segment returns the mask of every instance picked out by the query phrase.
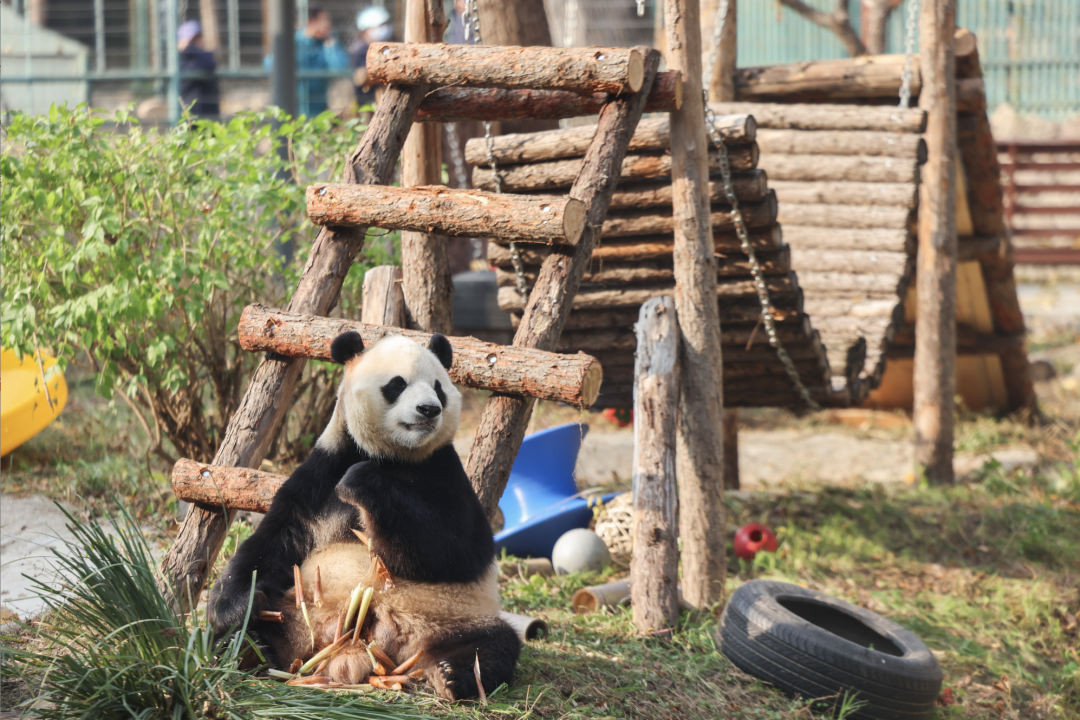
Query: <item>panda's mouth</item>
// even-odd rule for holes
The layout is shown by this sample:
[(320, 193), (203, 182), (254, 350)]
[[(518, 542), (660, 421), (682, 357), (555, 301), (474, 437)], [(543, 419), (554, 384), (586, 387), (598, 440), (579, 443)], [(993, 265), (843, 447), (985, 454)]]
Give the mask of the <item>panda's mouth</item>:
[(436, 430), (435, 426), (430, 423), (426, 422), (420, 422), (411, 424), (407, 423), (402, 423), (405, 427), (411, 430), (415, 430), (425, 432)]

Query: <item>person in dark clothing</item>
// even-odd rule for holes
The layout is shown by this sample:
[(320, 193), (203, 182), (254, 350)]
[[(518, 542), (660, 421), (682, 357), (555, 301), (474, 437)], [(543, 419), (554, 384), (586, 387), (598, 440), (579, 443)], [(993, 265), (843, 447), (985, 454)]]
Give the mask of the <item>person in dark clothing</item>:
[(358, 35), (349, 50), (354, 70), (353, 81), (357, 105), (361, 108), (375, 104), (377, 91), (379, 87), (369, 83), (366, 66), (368, 50), (372, 42), (388, 41), (392, 40), (393, 31), (390, 22), (390, 14), (385, 8), (378, 6), (371, 6), (358, 13), (357, 18)]
[(204, 119), (217, 119), (220, 115), (220, 92), (217, 78), (214, 74), (216, 70), (216, 62), (212, 53), (202, 47), (201, 24), (196, 20), (187, 20), (178, 27), (179, 68), (181, 72), (201, 72), (203, 77), (182, 77), (180, 85), (180, 95), (183, 106), (190, 109), (192, 116)]

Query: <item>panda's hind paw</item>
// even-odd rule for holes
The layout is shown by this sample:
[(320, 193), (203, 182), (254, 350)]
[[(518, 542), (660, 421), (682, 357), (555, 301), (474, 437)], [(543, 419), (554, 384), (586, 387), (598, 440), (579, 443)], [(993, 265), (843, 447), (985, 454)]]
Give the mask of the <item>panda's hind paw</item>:
[(478, 693), (473, 673), (471, 668), (458, 668), (449, 660), (445, 659), (438, 662), (435, 672), (430, 679), (436, 692), (447, 700), (454, 701), (476, 697)]

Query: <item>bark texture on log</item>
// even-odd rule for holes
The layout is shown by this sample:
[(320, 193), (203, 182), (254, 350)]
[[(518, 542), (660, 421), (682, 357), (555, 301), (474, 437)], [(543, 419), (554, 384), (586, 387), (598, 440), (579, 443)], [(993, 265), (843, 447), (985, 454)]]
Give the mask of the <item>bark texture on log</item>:
[(810, 131), (782, 129), (762, 129), (757, 135), (756, 141), (762, 154), (843, 155), (859, 155), (903, 158), (924, 162), (926, 153), (925, 142), (920, 135), (880, 131), (834, 130)]
[[(673, 235), (608, 239), (593, 251), (592, 259), (598, 263), (640, 261), (672, 257), (674, 246)], [(761, 253), (775, 252), (783, 249), (783, 240), (780, 225), (774, 225), (770, 227), (750, 230), (748, 237), (750, 244)], [(714, 233), (714, 252), (730, 259), (741, 255), (741, 244), (735, 232)], [(492, 244), (489, 248), (489, 260), (498, 267), (512, 268), (510, 250), (502, 245)], [(550, 248), (534, 246), (521, 249), (521, 257), (526, 264), (537, 264), (552, 253)], [(817, 231), (818, 227), (807, 229)]]
[(917, 186), (913, 183), (828, 182), (815, 182), (772, 180), (769, 184), (770, 189), (774, 190), (779, 201), (784, 204), (806, 204), (821, 203), (839, 205), (858, 205), (891, 206), (913, 209), (917, 206)]
[[(587, 267), (618, 178), (613, 169), (621, 166), (634, 130), (640, 118), (659, 64), (659, 55), (651, 49), (639, 48), (644, 64), (643, 92), (617, 97), (601, 111), (596, 137), (585, 158), (581, 173), (570, 190), (570, 196), (585, 203), (587, 210), (586, 229), (578, 245), (572, 249), (558, 249), (545, 260), (514, 339), (514, 346), (549, 350), (555, 347), (571, 308), (571, 302)], [(525, 432), (532, 409), (532, 401), (503, 395), (494, 395), (486, 405), (476, 432), (467, 468), (475, 490), (490, 519), (494, 514)]]
[(678, 574), (676, 464), (676, 435), (679, 394), (679, 330), (672, 297), (652, 299), (642, 306), (637, 327), (637, 347), (635, 371), (633, 478), (633, 550), (630, 573), (633, 621), (639, 632), (668, 637), (678, 618)]
[(868, 205), (804, 204), (785, 204), (777, 214), (777, 221), (784, 225), (789, 223), (798, 225), (843, 228), (872, 229), (876, 228), (908, 231), (913, 219), (911, 210), (904, 208)]
[(362, 295), (361, 322), (370, 325), (404, 327), (406, 322), (405, 301), (402, 287), (403, 271), (399, 266), (377, 266), (366, 271), (363, 282)]
[[(304, 364), (302, 359), (286, 359), (269, 353), (257, 369), (240, 405), (229, 424), (213, 464), (252, 467), (260, 464), (283, 421)], [(424, 89), (390, 87), (386, 92), (372, 121), (346, 166), (344, 181), (360, 184), (384, 184), (388, 183), (422, 97)], [(162, 572), (182, 594), (169, 600), (178, 608), (187, 611), (189, 598), (196, 602), (205, 586), (210, 568), (220, 549), (235, 513), (223, 513), (213, 506), (193, 504), (189, 509), (177, 539), (161, 563)], [(319, 232), (289, 306), (291, 311), (324, 315), (336, 305), (344, 279), (364, 240), (364, 229), (323, 229)]]
[(226, 508), (230, 511), (267, 512), (275, 494), (286, 481), (288, 476), (241, 467), (205, 465), (182, 457), (174, 465), (171, 476), (172, 486), (177, 499), (190, 503)]
[(855, 274), (893, 273), (898, 276), (908, 272), (911, 259), (907, 252), (894, 252), (867, 250), (846, 250), (795, 248), (792, 253), (792, 262), (800, 274), (806, 272), (841, 272)]
[[(497, 392), (553, 400), (588, 408), (596, 396), (602, 377), (602, 369), (595, 359), (586, 355), (559, 355), (525, 347), (505, 346), (481, 341), (471, 337), (450, 337), (454, 363), (448, 372), (455, 384)], [(283, 357), (295, 357), (331, 361), (330, 348), (334, 339), (343, 332), (355, 331), (361, 334), (366, 348), (386, 336), (403, 335), (426, 347), (432, 334), (394, 327), (370, 325), (359, 322), (278, 311), (256, 304), (244, 309), (238, 331), (241, 347), (249, 351), (267, 351)]]
[[(428, 233), (405, 230), (401, 234), (401, 259), (403, 271), (403, 287), (407, 319), (411, 326), (430, 332), (450, 333), (452, 329), (452, 286), (448, 244), (445, 238)], [(406, 140), (401, 159), (401, 187), (407, 187), (441, 185), (442, 160), (441, 147), (442, 128), (436, 124), (415, 125)], [(406, 2), (404, 41), (408, 43), (440, 42), (447, 24), (443, 6), (437, 2)]]
[(899, 109), (895, 107), (827, 104), (820, 104), (736, 102), (726, 103), (709, 103), (714, 112), (722, 114), (753, 114), (759, 129), (834, 130), (875, 131), (906, 133), (923, 133), (926, 128), (926, 111), (921, 109)]
[[(527, 192), (568, 187), (572, 184), (582, 168), (581, 158), (574, 158), (511, 166), (498, 169), (502, 189), (506, 192)], [(667, 177), (672, 176), (673, 154), (654, 153), (629, 155), (623, 160), (619, 180), (633, 180)], [(751, 170), (757, 166), (759, 154), (755, 144), (732, 147), (729, 153), (730, 166), (733, 171)], [(494, 189), (494, 174), (486, 167), (477, 166), (473, 168), (472, 179), (474, 187), (487, 190)], [(707, 173), (719, 172), (719, 155), (711, 152), (708, 157)]]
[(956, 154), (957, 142), (955, 57), (953, 51), (953, 37), (955, 26), (955, 0), (924, 0), (920, 12), (921, 63), (926, 88), (920, 97), (920, 106), (928, 111), (927, 143), (928, 157), (920, 187), (919, 227), (916, 284), (919, 311), (917, 315), (914, 384), (914, 412), (916, 474), (933, 483), (950, 485), (953, 481), (954, 398), (956, 393), (956, 295), (957, 263), (956, 190)]
[[(897, 95), (901, 84), (901, 74), (905, 59), (905, 55), (880, 55), (878, 56), (804, 62), (785, 65), (740, 68), (735, 73), (736, 96), (738, 101), (810, 103), (816, 101), (827, 102), (838, 99), (870, 98)], [(911, 92), (914, 97), (919, 94), (921, 85), (919, 65), (917, 57), (912, 64)]]
[[(630, 327), (636, 322), (638, 310), (632, 307), (626, 308), (609, 308), (577, 311), (572, 314), (566, 325), (566, 330), (595, 329), (606, 329), (614, 327)], [(725, 301), (719, 307), (722, 327), (749, 325), (751, 331), (760, 321), (760, 307), (755, 301), (747, 302)], [(797, 323), (802, 323), (805, 319), (798, 298), (789, 297), (777, 301), (773, 308), (774, 319), (778, 325)], [(607, 369), (611, 356), (600, 351), (591, 354)], [(513, 321), (518, 315), (511, 315)]]
[[(738, 451), (738, 409), (733, 407), (725, 407), (723, 421), (723, 437), (724, 485), (725, 489), (740, 490), (739, 456)], [(730, 379), (725, 368), (725, 383)]]
[(883, 182), (888, 183), (914, 183), (918, 176), (918, 164), (913, 160), (863, 156), (792, 155), (763, 155), (759, 161), (759, 166), (767, 173), (770, 180)]
[(390, 186), (366, 186), (320, 183), (307, 188), (307, 206), (309, 219), (316, 224), (330, 226), (371, 226), (389, 229), (434, 230), (443, 235), (462, 237), (479, 237), (492, 236), (507, 240), (570, 244), (578, 243), (584, 228), (585, 210), (583, 202), (564, 196), (536, 196), (500, 194), (435, 186), (403, 188)]
[[(665, 208), (655, 208), (635, 212), (625, 211), (609, 215), (604, 224), (602, 234), (604, 238), (618, 238), (632, 236), (667, 234), (675, 233), (679, 220), (674, 212), (669, 214)], [(774, 194), (769, 193), (764, 201), (757, 203), (749, 203), (740, 206), (741, 216), (747, 228), (771, 227), (776, 223), (778, 215), (778, 204)], [(721, 206), (708, 213), (712, 232), (717, 233), (735, 230), (732, 211)]]
[[(432, 91), (425, 97), (417, 121), (430, 122), (502, 121), (510, 121), (534, 118), (558, 119), (596, 115), (612, 97), (607, 93), (582, 94), (563, 90), (515, 90), (492, 88), (443, 87)], [(647, 100), (645, 111), (651, 113), (670, 112), (681, 108), (683, 94), (682, 78), (678, 72), (670, 71), (658, 74)]]
[(636, 93), (642, 87), (643, 61), (641, 53), (633, 48), (571, 48), (428, 44), (375, 42), (368, 48), (367, 67), (370, 80), (378, 84), (453, 86), (517, 89), (566, 90), (582, 93)]
[[(573, 309), (592, 309), (639, 306), (650, 298), (673, 294), (673, 286), (669, 284), (661, 284), (656, 286), (589, 290), (583, 290), (574, 297)], [(715, 286), (714, 296), (721, 298), (740, 299), (756, 297), (756, 291), (752, 278), (728, 278), (718, 281), (715, 276), (715, 264), (711, 264)], [(789, 296), (796, 294), (797, 288), (792, 280), (793, 275), (767, 277), (764, 282), (771, 296)], [(505, 287), (499, 289), (498, 300), (500, 308), (507, 310), (521, 309), (523, 305), (520, 295), (515, 288)]]
[[(895, 252), (907, 252), (910, 241), (910, 236), (906, 229), (883, 229), (859, 230), (848, 228), (833, 228), (809, 226), (798, 226), (790, 224), (784, 226), (784, 239), (794, 248), (814, 248), (844, 250), (873, 250)], [(795, 269), (799, 271), (797, 263)]]
[[(636, 183), (621, 183), (612, 198), (611, 209), (637, 209), (660, 206), (671, 206), (673, 201), (672, 184), (668, 181), (648, 181)], [(764, 171), (755, 169), (731, 173), (732, 187), (739, 202), (753, 203), (764, 200), (769, 189), (767, 177)], [(708, 199), (711, 204), (726, 204), (727, 200), (721, 179), (715, 176), (710, 179), (708, 190)]]
[[(543, 161), (584, 156), (595, 135), (596, 124), (535, 133), (503, 135), (494, 139), (492, 150), (498, 164), (534, 163)], [(629, 151), (667, 151), (670, 147), (670, 133), (668, 117), (645, 119), (638, 126), (630, 144)], [(751, 115), (716, 116), (715, 126), (727, 142), (735, 145), (753, 142), (756, 134), (756, 123)], [(473, 138), (466, 143), (465, 159), (468, 164), (476, 166), (489, 165), (488, 148), (483, 138)]]
[(664, 0), (667, 67), (681, 71), (687, 84), (684, 108), (671, 115), (673, 214), (675, 218), (675, 297), (682, 344), (678, 441), (678, 479), (680, 499), (679, 529), (682, 540), (683, 594), (692, 606), (702, 608), (718, 601), (723, 593), (726, 570), (722, 476), (722, 352), (718, 307), (713, 300), (716, 290), (716, 263), (708, 200), (709, 169), (708, 140), (704, 121), (704, 103), (700, 81), (702, 76), (699, 7), (697, 0)]

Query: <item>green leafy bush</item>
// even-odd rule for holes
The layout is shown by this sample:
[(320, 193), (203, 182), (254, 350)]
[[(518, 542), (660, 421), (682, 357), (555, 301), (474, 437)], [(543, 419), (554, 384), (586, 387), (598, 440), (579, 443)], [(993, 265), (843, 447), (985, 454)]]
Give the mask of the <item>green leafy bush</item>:
[[(171, 461), (173, 453), (209, 462), (259, 358), (239, 349), (235, 330), (240, 312), (247, 303), (285, 304), (316, 232), (304, 217), (304, 187), (313, 180), (339, 177), (341, 166), (363, 129), (354, 121), (340, 122), (330, 112), (309, 120), (292, 120), (276, 112), (239, 116), (226, 123), (184, 122), (164, 132), (143, 128), (128, 112), (118, 112), (111, 122), (83, 106), (73, 110), (54, 106), (46, 117), (13, 113), (5, 134), (0, 170), (4, 215), (2, 243), (3, 344), (27, 355), (38, 344), (54, 350), (62, 363), (84, 350), (98, 375), (97, 389), (107, 397), (116, 389), (136, 412), (156, 454)], [(326, 365), (309, 362), (285, 436), (278, 439), (278, 454), (296, 454), (325, 423), (335, 398)], [(356, 307), (363, 267), (354, 268), (342, 297), (345, 313)]]

